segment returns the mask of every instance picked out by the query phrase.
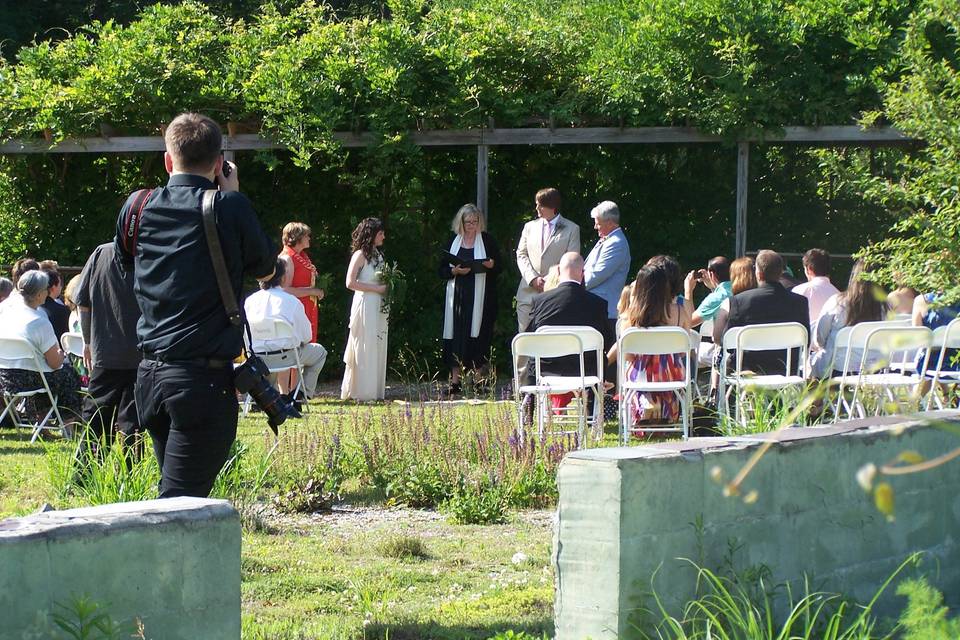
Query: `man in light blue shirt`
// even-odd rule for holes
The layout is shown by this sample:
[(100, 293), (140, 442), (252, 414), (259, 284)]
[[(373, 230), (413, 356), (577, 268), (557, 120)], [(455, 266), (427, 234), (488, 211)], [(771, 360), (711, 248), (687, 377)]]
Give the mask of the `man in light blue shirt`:
[(590, 214), (594, 221), (594, 226), (599, 236), (599, 241), (587, 256), (584, 267), (584, 285), (587, 290), (603, 299), (607, 304), (608, 319), (614, 336), (617, 318), (617, 304), (628, 276), (631, 260), (628, 242), (619, 224), (620, 214), (617, 205), (611, 201), (604, 201), (595, 206)]
[(685, 299), (692, 300), (697, 282), (701, 282), (711, 291), (693, 313), (691, 327), (696, 327), (706, 321), (712, 321), (718, 313), (723, 302), (732, 295), (732, 284), (730, 280), (730, 264), (728, 259), (722, 256), (717, 256), (709, 261), (707, 268), (689, 272), (684, 281), (684, 291)]

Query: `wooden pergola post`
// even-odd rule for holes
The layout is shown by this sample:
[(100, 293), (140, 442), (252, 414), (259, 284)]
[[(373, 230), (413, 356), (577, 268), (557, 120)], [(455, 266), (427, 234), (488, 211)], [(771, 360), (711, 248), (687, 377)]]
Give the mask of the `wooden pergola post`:
[(737, 144), (737, 180), (736, 203), (735, 244), (734, 253), (737, 258), (742, 257), (746, 254), (748, 187), (749, 158), (750, 142), (742, 141)]
[(489, 146), (485, 144), (481, 144), (477, 146), (477, 165), (476, 188), (476, 205), (489, 219), (488, 202), (488, 168)]

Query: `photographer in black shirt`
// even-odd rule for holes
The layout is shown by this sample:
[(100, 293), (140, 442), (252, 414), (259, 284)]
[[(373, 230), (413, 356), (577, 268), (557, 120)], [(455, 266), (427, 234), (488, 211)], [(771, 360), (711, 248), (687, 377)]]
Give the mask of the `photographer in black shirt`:
[(249, 200), (240, 191), (236, 167), (221, 157), (222, 134), (217, 123), (205, 116), (186, 112), (173, 120), (166, 130), (164, 162), (170, 177), (166, 186), (130, 195), (119, 216), (115, 244), (118, 255), (133, 257), (135, 274), (134, 292), (142, 314), (137, 327), (138, 345), (144, 357), (138, 368), (135, 395), (140, 424), (150, 432), (161, 471), (160, 497), (207, 496), (235, 438), (238, 412), (232, 363), (242, 350), (242, 327), (230, 324), (216, 279), (201, 217), (203, 192), (219, 188), (215, 200), (216, 226), (234, 295), (239, 296), (244, 274), (261, 279), (272, 277), (276, 250), (261, 228)]

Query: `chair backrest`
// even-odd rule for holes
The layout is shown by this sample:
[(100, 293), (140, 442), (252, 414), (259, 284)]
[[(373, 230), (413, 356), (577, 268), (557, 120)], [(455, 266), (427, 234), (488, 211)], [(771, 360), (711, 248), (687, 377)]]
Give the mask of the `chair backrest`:
[(936, 328), (933, 332), (933, 336), (931, 346), (937, 348), (955, 349), (960, 348), (960, 318), (956, 318), (946, 325)]
[(867, 338), (872, 331), (883, 328), (901, 328), (910, 326), (909, 321), (897, 319), (895, 320), (871, 321), (861, 322), (851, 327), (844, 327), (840, 333), (845, 335), (845, 341), (841, 344), (839, 334), (837, 341), (838, 346), (848, 347), (849, 346), (855, 349), (861, 349), (865, 347)]
[(740, 351), (763, 351), (786, 350), (796, 348), (806, 350), (808, 339), (807, 329), (800, 323), (777, 323), (750, 325), (744, 326), (737, 335), (736, 348)]
[(8, 362), (24, 360), (33, 360), (35, 367), (33, 370), (43, 373), (43, 369), (40, 360), (41, 355), (27, 339), (11, 337), (0, 338), (0, 362), (6, 361)]
[(678, 327), (661, 327), (641, 328), (633, 327), (624, 332), (619, 341), (618, 352), (623, 355), (631, 354), (642, 355), (660, 355), (682, 353), (689, 351), (691, 347), (691, 336), (685, 329)]
[(268, 318), (260, 321), (250, 323), (251, 336), (254, 342), (262, 342), (270, 340), (280, 340), (288, 338), (296, 339), (292, 325), (281, 319)]
[(603, 352), (604, 348), (603, 339), (603, 335), (593, 327), (585, 326), (548, 326), (538, 328), (536, 333), (572, 333), (576, 335), (580, 338), (584, 351), (596, 351)]
[(512, 342), (512, 352), (515, 360), (522, 356), (530, 358), (555, 358), (565, 356), (582, 354), (583, 350), (582, 341), (575, 333), (555, 331), (557, 332), (533, 333), (521, 333), (515, 336)]
[(83, 358), (84, 342), (83, 337), (81, 333), (73, 332), (65, 332), (61, 337), (60, 341), (63, 351), (69, 354)]
[(932, 331), (926, 327), (907, 327), (903, 326), (874, 328), (866, 338), (862, 361), (864, 365), (869, 352), (879, 352), (889, 360), (895, 353), (929, 347), (932, 341)]
[(680, 327), (672, 326), (670, 327), (630, 328), (618, 339), (618, 360), (617, 367), (618, 383), (622, 384), (627, 375), (628, 362), (627, 355), (658, 355), (681, 354), (684, 359), (684, 382), (689, 383), (694, 374), (695, 358), (691, 359), (691, 350), (696, 348), (697, 342), (689, 331)]
[(742, 326), (727, 331), (724, 336), (723, 346), (725, 353), (732, 349), (735, 353), (735, 376), (740, 377), (744, 352), (759, 351), (784, 351), (786, 355), (784, 372), (792, 376), (794, 369), (792, 360), (794, 348), (798, 350), (799, 366), (801, 373), (806, 374), (808, 346), (808, 334), (806, 326), (795, 322), (785, 322), (783, 323), (767, 323)]
[(704, 320), (699, 327), (698, 332), (701, 338), (708, 337), (712, 339), (714, 323), (713, 318), (708, 320)]

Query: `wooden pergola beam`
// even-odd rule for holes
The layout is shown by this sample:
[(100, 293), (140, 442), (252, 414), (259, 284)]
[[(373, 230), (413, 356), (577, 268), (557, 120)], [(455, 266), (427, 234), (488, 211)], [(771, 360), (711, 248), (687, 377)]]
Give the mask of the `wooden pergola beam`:
[[(724, 138), (702, 133), (691, 127), (645, 127), (641, 128), (585, 127), (581, 128), (554, 128), (478, 129), (412, 131), (408, 133), (409, 142), (422, 147), (593, 144), (714, 144), (724, 142)], [(884, 127), (864, 130), (857, 126), (785, 127), (783, 133), (743, 138), (737, 142), (772, 144), (819, 144), (846, 146), (865, 144), (891, 144), (916, 142), (895, 129)], [(56, 143), (38, 139), (9, 140), (0, 143), (0, 154), (87, 153), (133, 153), (163, 151), (162, 136), (134, 136), (130, 137), (97, 137), (69, 139)], [(224, 150), (237, 151), (284, 148), (281, 144), (255, 134), (224, 136)], [(334, 138), (346, 148), (366, 147), (377, 142), (377, 135), (370, 133), (335, 133)]]

